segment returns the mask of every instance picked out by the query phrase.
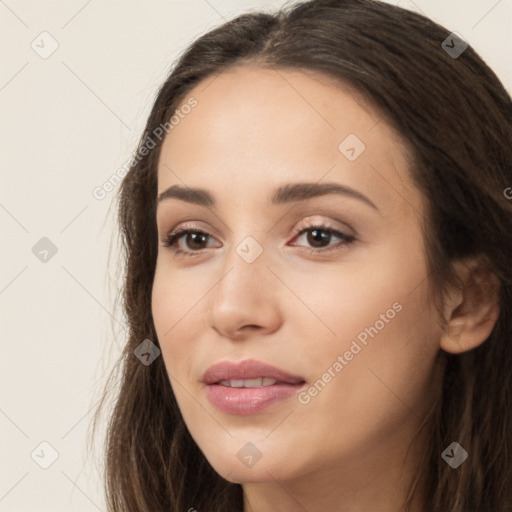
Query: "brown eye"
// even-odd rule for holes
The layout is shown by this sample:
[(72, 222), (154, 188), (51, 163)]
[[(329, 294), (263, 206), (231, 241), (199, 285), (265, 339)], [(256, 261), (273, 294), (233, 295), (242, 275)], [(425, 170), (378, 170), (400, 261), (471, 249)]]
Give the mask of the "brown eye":
[[(314, 251), (311, 252), (318, 252), (332, 250), (340, 247), (341, 246), (347, 246), (355, 241), (355, 237), (348, 235), (324, 225), (314, 225), (302, 229), (298, 234), (296, 238), (299, 238), (307, 232), (306, 241)], [(328, 247), (333, 237), (340, 239), (342, 242), (332, 247)]]
[[(182, 229), (168, 235), (163, 241), (164, 247), (171, 248), (176, 254), (193, 255), (199, 251), (208, 247), (203, 246), (210, 236), (210, 235), (202, 231), (187, 229)], [(183, 238), (185, 245), (185, 251), (179, 247), (179, 241)]]

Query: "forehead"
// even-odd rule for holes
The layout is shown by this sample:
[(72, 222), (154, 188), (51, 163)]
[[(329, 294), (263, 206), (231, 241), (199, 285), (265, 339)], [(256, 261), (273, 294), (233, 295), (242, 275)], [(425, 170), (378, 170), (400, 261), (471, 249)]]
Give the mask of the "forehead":
[(181, 105), (194, 98), (198, 104), (180, 115), (180, 120), (169, 132), (164, 141), (158, 168), (158, 193), (175, 184), (217, 189), (221, 193), (232, 192), (231, 197), (241, 189), (264, 194), (285, 183), (326, 180), (339, 182), (373, 196), (376, 202), (395, 201), (405, 194), (410, 196), (412, 184), (408, 172), (408, 159), (403, 139), (351, 87), (335, 82), (324, 75), (291, 70), (280, 70), (246, 66), (236, 68), (206, 79), (188, 93)]

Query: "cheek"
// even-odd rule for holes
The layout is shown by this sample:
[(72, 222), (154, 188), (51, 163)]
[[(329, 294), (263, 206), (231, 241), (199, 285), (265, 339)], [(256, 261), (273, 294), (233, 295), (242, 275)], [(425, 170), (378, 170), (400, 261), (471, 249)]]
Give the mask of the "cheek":
[(336, 299), (337, 311), (333, 310), (329, 319), (325, 318), (338, 335), (313, 347), (304, 345), (303, 359), (311, 362), (310, 387), (302, 397), (304, 411), (303, 420), (307, 422), (307, 417), (316, 416), (325, 418), (325, 423), (320, 428), (325, 431), (338, 431), (340, 425), (363, 443), (365, 439), (383, 440), (385, 436), (392, 436), (397, 426), (410, 422), (414, 425), (429, 409), (434, 388), (435, 360), (439, 350), (440, 330), (435, 322), (424, 273), (425, 267), (419, 262), (408, 267), (387, 265), (385, 273), (381, 268), (367, 274), (364, 284), (354, 277), (348, 277), (344, 282), (345, 293)]
[[(194, 347), (190, 340), (199, 338), (199, 330), (204, 330), (204, 326), (198, 321), (196, 308), (200, 308), (197, 290), (191, 282), (186, 283), (180, 273), (171, 273), (161, 269), (157, 266), (152, 292), (152, 310), (153, 320), (167, 370), (171, 379), (176, 378), (180, 381), (187, 376), (186, 371), (190, 366), (190, 359)], [(194, 322), (189, 320), (194, 317)]]

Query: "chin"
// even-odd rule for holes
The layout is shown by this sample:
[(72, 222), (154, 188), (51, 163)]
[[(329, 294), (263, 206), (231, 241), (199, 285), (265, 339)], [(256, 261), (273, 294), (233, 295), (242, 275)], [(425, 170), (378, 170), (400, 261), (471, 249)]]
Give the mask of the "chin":
[(221, 459), (208, 460), (214, 469), (221, 477), (230, 482), (239, 484), (248, 483), (259, 483), (270, 482), (276, 480), (285, 480), (294, 476), (291, 470), (284, 465), (273, 457), (269, 457), (266, 461), (264, 453), (261, 458), (250, 467), (246, 466), (236, 455), (231, 459), (226, 459), (224, 455)]
[(276, 477), (272, 471), (264, 467), (257, 468), (242, 468), (238, 467), (236, 468), (232, 468), (226, 473), (221, 473), (217, 471), (217, 468), (214, 468), (224, 479), (232, 483), (242, 484), (251, 483), (261, 483), (270, 482), (276, 480), (281, 480), (281, 476)]

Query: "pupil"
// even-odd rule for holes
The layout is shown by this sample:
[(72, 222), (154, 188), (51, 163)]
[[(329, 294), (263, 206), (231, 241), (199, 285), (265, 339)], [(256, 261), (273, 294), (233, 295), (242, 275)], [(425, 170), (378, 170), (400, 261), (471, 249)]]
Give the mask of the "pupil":
[[(194, 244), (199, 244), (200, 246), (201, 242), (197, 240), (200, 238), (205, 238), (206, 235), (198, 233), (189, 233), (188, 237), (192, 237), (192, 240)], [(204, 243), (204, 240), (203, 241)]]
[[(315, 243), (316, 244), (320, 242), (320, 246), (322, 242), (328, 242), (331, 234), (327, 234), (324, 230), (313, 229), (315, 230), (310, 231), (310, 232), (312, 236), (308, 236), (308, 241), (312, 246), (316, 247)], [(323, 232), (323, 236), (321, 235)]]

